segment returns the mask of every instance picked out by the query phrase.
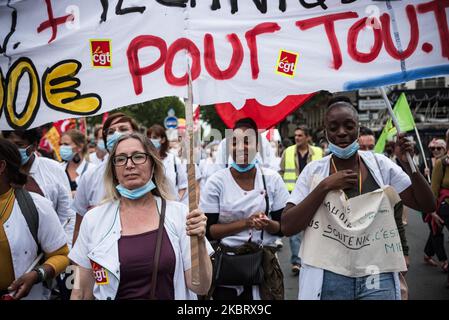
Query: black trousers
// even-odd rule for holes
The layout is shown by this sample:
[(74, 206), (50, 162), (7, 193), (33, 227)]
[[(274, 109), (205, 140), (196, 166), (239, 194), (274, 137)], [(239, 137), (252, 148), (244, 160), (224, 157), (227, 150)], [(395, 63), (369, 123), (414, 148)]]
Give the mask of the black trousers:
[[(443, 230), (438, 230), (437, 234), (434, 235), (431, 226), (431, 222), (428, 222), (428, 224), (430, 231), (429, 235), (424, 251), (425, 254), (430, 257), (434, 256), (436, 254), (439, 261), (444, 261), (448, 259), (445, 249), (444, 242), (444, 237)], [(449, 231), (449, 217), (443, 215), (442, 219), (444, 220), (444, 225)]]
[(237, 290), (232, 288), (222, 287), (217, 286), (214, 291), (212, 295), (213, 300), (228, 300), (245, 301), (249, 301), (253, 300), (252, 293), (252, 286), (245, 286), (243, 291), (241, 295), (237, 296)]

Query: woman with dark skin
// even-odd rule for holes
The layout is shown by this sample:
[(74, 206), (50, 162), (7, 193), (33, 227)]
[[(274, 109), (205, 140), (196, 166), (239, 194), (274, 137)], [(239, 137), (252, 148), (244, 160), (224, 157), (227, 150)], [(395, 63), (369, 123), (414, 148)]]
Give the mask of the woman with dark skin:
[[(257, 126), (252, 119), (247, 118), (239, 120), (235, 125), (231, 145), (231, 151), (233, 162), (230, 167), (218, 171), (209, 178), (201, 195), (200, 206), (208, 217), (207, 236), (209, 240), (219, 240), (221, 245), (235, 249), (245, 245), (249, 241), (254, 243), (261, 242), (265, 248), (276, 248), (276, 240), (280, 238), (280, 216), (288, 198), (288, 192), (282, 179), (278, 173), (266, 168), (262, 169), (257, 163), (256, 156), (258, 148)], [(243, 285), (237, 286), (225, 286), (217, 285), (212, 296), (214, 300), (223, 300), (227, 299), (248, 300), (273, 299), (266, 294), (263, 285)], [(278, 260), (273, 253), (272, 267), (280, 269)], [(282, 276), (278, 277), (274, 276), (272, 280), (277, 283), (282, 283)], [(266, 274), (270, 272), (262, 265)]]
[[(339, 204), (343, 202), (334, 198), (343, 190), (347, 200), (360, 196), (371, 197), (381, 188), (377, 193), (387, 195), (387, 190), (381, 186), (390, 186), (396, 191), (403, 205), (424, 212), (432, 212), (435, 208), (435, 202), (431, 189), (422, 174), (417, 170), (413, 173), (406, 156), (407, 152), (413, 153), (413, 145), (402, 133), (398, 137), (397, 145), (399, 149), (398, 158), (403, 169), (384, 156), (367, 152), (359, 151), (358, 139), (359, 129), (357, 111), (347, 101), (337, 101), (330, 105), (325, 116), (325, 127), (331, 155), (308, 164), (299, 177), (282, 216), (281, 229), (286, 237), (304, 230), (311, 236), (314, 228), (307, 228), (312, 220), (324, 223), (332, 223), (330, 212), (322, 208), (325, 201), (335, 201)], [(405, 265), (399, 256), (387, 256), (377, 259), (376, 255), (380, 257), (386, 252), (380, 252), (375, 246), (359, 254), (355, 251), (340, 262), (326, 254), (326, 250), (339, 250), (339, 247), (327, 247), (325, 238), (315, 237), (313, 242), (305, 243), (301, 251), (302, 258), (311, 263), (305, 270), (301, 271), (301, 286), (299, 296), (303, 299), (398, 299), (398, 271), (406, 271)], [(370, 276), (366, 269), (368, 265), (376, 264), (376, 262), (383, 265), (376, 275), (380, 284), (379, 288), (369, 287)], [(384, 218), (378, 211), (372, 219), (387, 226), (392, 222), (393, 217)], [(350, 229), (343, 229), (351, 236), (356, 236), (359, 229)], [(357, 208), (350, 216), (357, 217), (364, 208)], [(316, 177), (322, 177), (321, 181), (313, 188), (312, 183)], [(396, 203), (389, 201), (390, 210), (394, 209), (396, 218)], [(316, 246), (324, 248), (318, 253), (309, 250)], [(402, 226), (396, 220), (397, 231), (400, 235)], [(366, 270), (363, 274), (351, 270)], [(368, 259), (364, 254), (370, 254)], [(357, 219), (353, 223), (360, 223)], [(366, 224), (364, 228), (369, 228)]]
[[(306, 229), (315, 212), (321, 204), (329, 191), (334, 190), (354, 188), (357, 184), (357, 174), (358, 168), (357, 153), (348, 159), (341, 159), (334, 157), (335, 163), (339, 171), (326, 178), (299, 204), (295, 206), (291, 203), (288, 203), (284, 211), (281, 224), (284, 235), (287, 236), (297, 233)], [(413, 152), (413, 145), (405, 136), (405, 134), (399, 134), (397, 144), (399, 145), (401, 157), (399, 159), (404, 169), (411, 179), (412, 185), (399, 194), (404, 205), (419, 211), (429, 213), (435, 211), (435, 201), (431, 189), (422, 174), (418, 171), (413, 173), (407, 160), (406, 153)], [(325, 123), (328, 138), (331, 142), (342, 148), (346, 147), (358, 137), (358, 117), (348, 108), (344, 106), (344, 103), (337, 103), (341, 106), (336, 107), (326, 114)], [(368, 169), (362, 160), (361, 165), (362, 180), (368, 175)]]

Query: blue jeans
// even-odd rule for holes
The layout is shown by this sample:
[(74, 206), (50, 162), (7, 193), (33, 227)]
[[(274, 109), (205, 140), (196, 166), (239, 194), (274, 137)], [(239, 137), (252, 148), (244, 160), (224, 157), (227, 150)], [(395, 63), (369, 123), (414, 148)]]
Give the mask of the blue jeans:
[(291, 253), (291, 257), (290, 261), (292, 265), (297, 264), (295, 265), (299, 265), (301, 264), (301, 260), (299, 256), (298, 256), (300, 248), (301, 243), (301, 239), (300, 234), (302, 233), (299, 233), (290, 237), (289, 238), (290, 247)]
[(395, 285), (393, 273), (381, 273), (377, 275), (367, 276), (355, 278), (340, 275), (327, 270), (324, 270), (323, 282), (321, 296), (321, 300), (395, 300), (396, 296)]

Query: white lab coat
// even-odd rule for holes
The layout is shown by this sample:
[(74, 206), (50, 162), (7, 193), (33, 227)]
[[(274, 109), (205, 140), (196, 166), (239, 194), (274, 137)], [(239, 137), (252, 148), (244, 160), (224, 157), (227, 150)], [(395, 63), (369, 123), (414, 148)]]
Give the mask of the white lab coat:
[[(75, 181), (77, 184), (77, 186), (82, 175), (83, 175), (90, 169), (92, 169), (96, 167), (97, 166), (93, 163), (84, 159), (83, 159), (79, 166), (77, 167), (76, 172), (78, 176), (76, 177)], [(68, 162), (62, 162), (61, 165), (65, 173), (66, 169), (67, 171)], [(67, 177), (67, 172), (66, 175)]]
[(108, 159), (108, 155), (107, 153), (103, 159), (104, 160), (99, 159), (96, 154), (97, 153), (93, 152), (89, 154), (89, 161), (95, 165), (97, 166), (107, 161)]
[[(17, 200), (15, 200), (12, 212), (9, 218), (4, 224), (4, 228), (8, 242), (10, 247), (15, 277), (16, 279), (23, 275), (37, 257), (37, 253), (38, 247), (33, 237), (26, 221), (21, 211)], [(40, 195), (30, 192), (31, 196), (33, 200), (39, 215), (38, 237), (42, 250), (47, 253), (53, 252), (64, 246), (67, 242), (64, 232), (57, 215), (53, 209), (50, 201)], [(44, 288), (42, 284), (35, 284), (26, 299), (33, 300), (45, 300), (49, 298), (49, 291)]]
[(108, 161), (105, 161), (98, 166), (89, 167), (87, 171), (81, 176), (78, 183), (78, 188), (74, 200), (73, 204), (73, 208), (79, 216), (84, 216), (87, 211), (93, 207), (99, 205), (104, 198), (105, 198), (104, 175)]
[[(381, 187), (388, 185), (392, 186), (396, 191), (399, 194), (411, 185), (411, 181), (408, 175), (396, 164), (381, 154), (376, 154), (370, 151), (359, 151), (359, 155), (370, 171), (377, 184)], [(296, 205), (305, 199), (310, 192), (311, 180), (314, 175), (325, 177), (329, 176), (330, 162), (330, 155), (318, 160), (314, 161), (308, 164), (301, 173), (292, 192), (288, 201)], [(324, 271), (325, 270), (304, 264), (301, 269), (299, 280), (299, 288), (298, 299), (305, 300), (315, 300), (320, 299), (323, 280)], [(394, 272), (394, 276), (396, 291), (396, 295), (400, 300), (400, 291), (398, 274)]]
[(222, 166), (218, 165), (216, 165), (212, 158), (208, 158), (200, 160), (199, 169), (201, 176), (200, 187), (200, 191), (203, 192), (205, 191), (205, 186), (208, 179), (215, 173), (221, 169), (222, 169)]
[(56, 212), (59, 218), (61, 224), (63, 224), (70, 218), (70, 222), (64, 228), (67, 236), (67, 240), (70, 246), (72, 240), (75, 222), (75, 212), (72, 208), (72, 204), (73, 200), (71, 194), (70, 184), (67, 176), (64, 170), (58, 162), (44, 157), (39, 157), (36, 155), (30, 170), (30, 176), (34, 178), (46, 198), (52, 202), (53, 208)]
[[(178, 191), (187, 188), (188, 184), (187, 177), (186, 165), (182, 165), (181, 159), (173, 154), (168, 153), (166, 157), (162, 160), (164, 167), (165, 171), (165, 175), (170, 184), (171, 189), (171, 193), (180, 201), (182, 200), (178, 198)], [(174, 170), (176, 165), (176, 171)]]
[[(82, 267), (88, 269), (92, 268), (91, 262), (94, 262), (103, 268), (107, 279), (108, 284), (99, 284), (95, 283), (93, 293), (96, 299), (103, 300), (111, 300), (115, 298), (119, 286), (120, 276), (120, 265), (118, 247), (118, 243), (121, 233), (121, 226), (119, 210), (119, 201), (109, 201), (91, 210), (85, 215), (80, 228), (79, 236), (72, 250), (69, 255), (70, 259)], [(188, 210), (186, 206), (178, 202), (172, 201), (167, 201), (166, 214), (164, 226), (168, 235), (175, 254), (176, 262), (174, 276), (174, 292), (176, 300), (196, 300), (196, 295), (187, 288), (184, 275), (184, 271), (191, 269), (190, 244), (190, 238), (186, 233), (186, 218)], [(213, 249), (207, 240), (205, 240), (209, 254), (213, 254)], [(158, 207), (161, 208), (161, 198), (155, 197)]]
[[(266, 212), (266, 207), (265, 192), (268, 192), (269, 203), (268, 212), (272, 212), (280, 210), (285, 207), (289, 194), (282, 179), (278, 173), (268, 169), (263, 169), (266, 185), (265, 191), (262, 176), (260, 168), (257, 168), (254, 190), (246, 191), (240, 188), (232, 176), (229, 168), (225, 168), (217, 172), (207, 181), (204, 192), (201, 193), (200, 208), (205, 212), (210, 214), (215, 213), (219, 214), (218, 223), (230, 223), (247, 218), (257, 212)], [(242, 245), (251, 238), (251, 242), (260, 242), (262, 237), (261, 231), (253, 229), (246, 229), (234, 234), (221, 239), (221, 243), (228, 246), (234, 247)], [(264, 246), (275, 246), (275, 241), (281, 237), (264, 232), (262, 242)], [(252, 286), (252, 294), (254, 300), (260, 300), (259, 286)], [(239, 296), (243, 290), (243, 286), (231, 286), (236, 289)]]

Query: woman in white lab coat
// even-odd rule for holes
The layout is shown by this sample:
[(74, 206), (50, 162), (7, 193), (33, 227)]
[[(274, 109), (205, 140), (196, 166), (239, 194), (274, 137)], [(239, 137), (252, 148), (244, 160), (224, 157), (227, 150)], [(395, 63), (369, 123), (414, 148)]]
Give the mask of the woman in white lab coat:
[[(0, 295), (5, 298), (20, 299), (48, 299), (49, 293), (42, 285), (43, 281), (53, 279), (67, 267), (69, 261), (67, 257), (68, 251), (67, 242), (64, 231), (52, 206), (51, 202), (45, 198), (35, 193), (28, 193), (21, 187), (27, 182), (27, 176), (20, 171), (21, 161), (21, 156), (15, 145), (5, 139), (0, 138), (0, 271)], [(31, 204), (20, 201), (20, 194), (29, 194), (36, 210), (21, 211), (25, 203), (31, 208)], [(39, 247), (45, 253), (44, 264), (34, 266), (33, 262), (38, 256)], [(35, 221), (32, 225), (30, 221)]]
[[(210, 286), (212, 269), (209, 254), (214, 252), (205, 237), (206, 216), (199, 209), (189, 213), (186, 206), (170, 200), (162, 163), (147, 139), (135, 133), (120, 137), (111, 152), (106, 171), (105, 186), (108, 200), (87, 213), (82, 222), (78, 238), (69, 256), (71, 260), (79, 266), (77, 282), (80, 286), (72, 291), (72, 299), (159, 299), (163, 300), (178, 299), (196, 299), (195, 294), (206, 294)], [(200, 273), (200, 286), (192, 285), (189, 236), (197, 236), (199, 240), (198, 249)], [(156, 258), (159, 250), (160, 256)]]
[(270, 283), (270, 287), (262, 285), (236, 286), (216, 286), (212, 295), (215, 300), (229, 299), (236, 300), (283, 299), (283, 279), (278, 260), (274, 253), (276, 249), (275, 241), (281, 236), (279, 222), (288, 197), (288, 192), (282, 179), (278, 173), (270, 169), (260, 167), (256, 160), (258, 140), (257, 127), (252, 119), (247, 118), (238, 121), (235, 126), (231, 146), (231, 153), (233, 160), (231, 166), (215, 173), (207, 182), (204, 190), (201, 194), (200, 208), (205, 212), (208, 219), (207, 235), (209, 240), (219, 241), (219, 246), (237, 250), (249, 242), (261, 244), (266, 248), (264, 260), (270, 263), (262, 263), (265, 276), (264, 284)]

